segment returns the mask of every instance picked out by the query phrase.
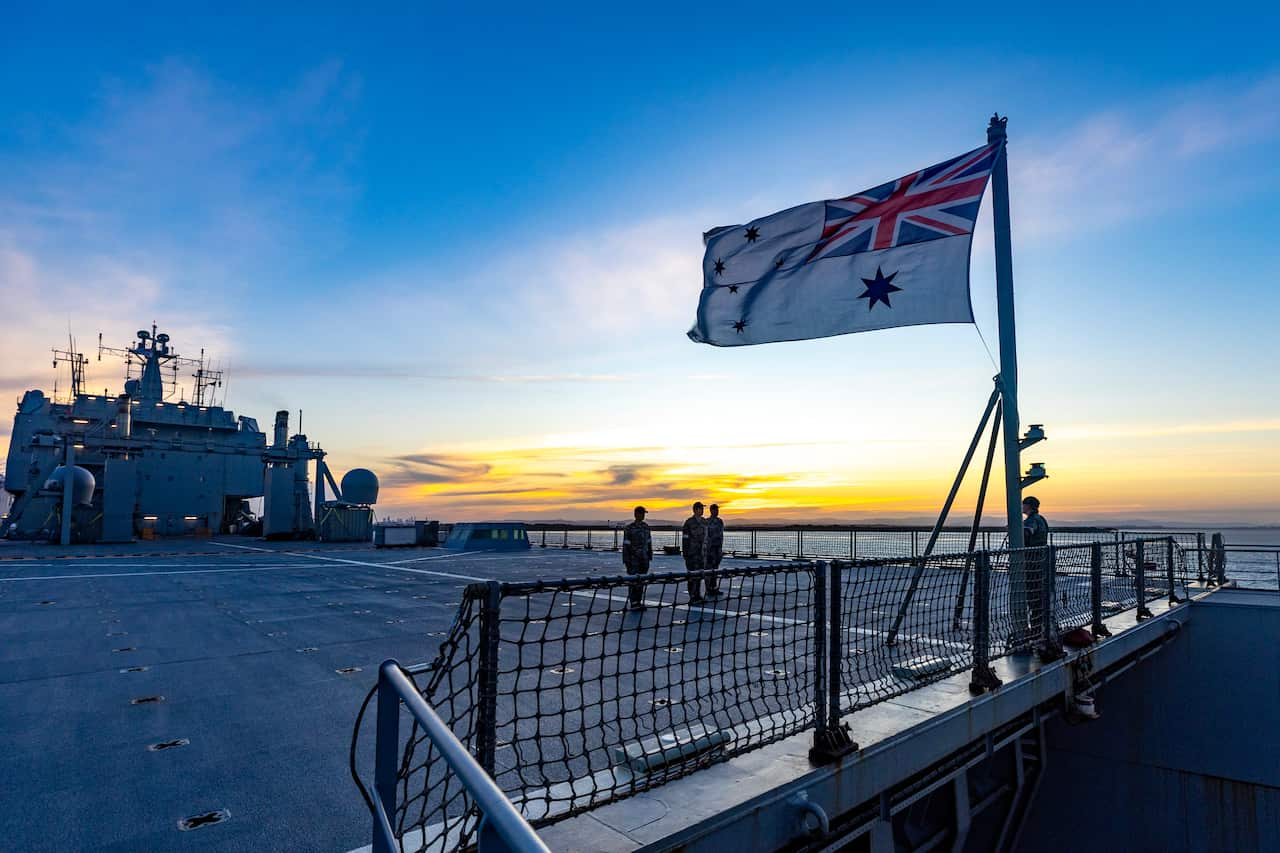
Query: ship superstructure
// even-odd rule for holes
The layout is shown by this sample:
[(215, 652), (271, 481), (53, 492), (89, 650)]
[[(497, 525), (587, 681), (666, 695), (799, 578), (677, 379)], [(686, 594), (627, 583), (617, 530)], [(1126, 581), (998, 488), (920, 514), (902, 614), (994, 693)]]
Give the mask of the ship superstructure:
[[(274, 441), (270, 447), (256, 420), (211, 403), (223, 375), (200, 360), (185, 359), (172, 349), (168, 334), (140, 329), (134, 343), (124, 350), (99, 346), (99, 354), (122, 355), (126, 364), (124, 392), (116, 396), (84, 392), (84, 356), (73, 349), (55, 352), (55, 363), (71, 364), (71, 395), (64, 403), (38, 390), (28, 390), (18, 404), (7, 461), (4, 489), (14, 498), (3, 529), (5, 537), (85, 542), (120, 542), (140, 536), (259, 532), (259, 523), (250, 510), (249, 500), (268, 494), (266, 532), (277, 537), (312, 537), (325, 507), (368, 520), (377, 493), (366, 490), (354, 508), (342, 500), (326, 502), (322, 487), (316, 489), (316, 511), (310, 506), (308, 464), (315, 460), (317, 485), (332, 479), (323, 463), (324, 452), (303, 435), (287, 437), (287, 412), (277, 412)], [(193, 367), (193, 401), (165, 399), (176, 394), (176, 376), (181, 366)], [(288, 467), (288, 500), (282, 499), (280, 467)]]

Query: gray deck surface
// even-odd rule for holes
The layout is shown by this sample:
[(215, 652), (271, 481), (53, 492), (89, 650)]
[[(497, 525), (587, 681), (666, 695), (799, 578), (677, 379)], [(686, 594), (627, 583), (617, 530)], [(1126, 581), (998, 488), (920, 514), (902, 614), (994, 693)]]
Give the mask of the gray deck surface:
[[(525, 580), (615, 574), (621, 569), (618, 553), (548, 550), (492, 555), (227, 539), (211, 541), (165, 541), (68, 549), (0, 542), (0, 849), (29, 851), (348, 850), (368, 843), (369, 816), (347, 773), (347, 753), (353, 720), (382, 660), (392, 656), (407, 664), (429, 659), (454, 616), (462, 588), (473, 579)], [(228, 809), (231, 819), (191, 831), (178, 830), (179, 819), (218, 809)], [(148, 745), (179, 738), (190, 739), (188, 746), (153, 752)], [(682, 569), (679, 558), (656, 558), (654, 571)], [(133, 705), (131, 699), (163, 695), (164, 702)]]

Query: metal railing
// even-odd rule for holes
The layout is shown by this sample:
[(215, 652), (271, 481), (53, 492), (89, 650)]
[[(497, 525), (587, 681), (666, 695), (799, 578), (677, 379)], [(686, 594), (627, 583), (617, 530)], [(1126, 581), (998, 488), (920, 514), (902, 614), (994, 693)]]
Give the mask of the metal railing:
[(1217, 547), (1196, 549), (1195, 556), (1200, 563), (1213, 567), (1213, 575), (1210, 579), (1215, 583), (1222, 583), (1229, 579), (1240, 589), (1280, 589), (1280, 545), (1264, 544), (1235, 546), (1223, 544)]
[(415, 727), (447, 766), (479, 817), (474, 831), (480, 853), (549, 853), (548, 849), (527, 822), (424, 698), (405, 670), (394, 660), (387, 660), (380, 666), (377, 690), (377, 736), (375, 756), (375, 796), (367, 799), (375, 818), (372, 845), (373, 853), (391, 853), (401, 847), (390, 816), (397, 814), (398, 772), (400, 755), (400, 711), (402, 704), (413, 717)]
[[(748, 558), (831, 559), (859, 560), (910, 556), (918, 557), (925, 551), (932, 528), (853, 525), (827, 527), (799, 526), (764, 526), (744, 527), (735, 525), (725, 529), (723, 548), (724, 556)], [(621, 544), (621, 525), (577, 525), (529, 523), (527, 527), (530, 542), (535, 547), (548, 548), (617, 551)], [(1085, 544), (1104, 539), (1115, 541), (1142, 538), (1173, 538), (1184, 548), (1204, 547), (1201, 534), (1195, 532), (1139, 531), (1092, 527), (1057, 527), (1050, 531), (1050, 545)], [(951, 527), (942, 529), (932, 553), (958, 553), (968, 549), (969, 528)], [(651, 523), (650, 527), (654, 550), (680, 549), (680, 526), (667, 523)], [(1005, 528), (989, 527), (978, 531), (976, 546), (977, 550), (996, 550), (1007, 546)]]
[[(468, 586), (454, 624), (420, 690), (439, 712), (439, 725), (452, 732), (531, 826), (540, 826), (628, 797), (782, 738), (812, 731), (816, 763), (853, 750), (841, 717), (933, 682), (970, 671), (970, 688), (975, 694), (1001, 685), (990, 664), (1003, 656), (1033, 651), (1046, 661), (1062, 656), (1061, 633), (1077, 627), (1106, 637), (1106, 618), (1129, 609), (1147, 619), (1153, 600), (1184, 601), (1195, 575), (1186, 550), (1171, 536), (956, 554), (787, 563), (717, 570), (519, 583), (482, 582)], [(453, 764), (438, 750), (433, 732), (418, 727), (403, 745), (379, 726), (377, 750), (380, 791), (398, 791), (381, 802), (402, 849), (460, 850), (475, 842), (478, 806), (452, 776)], [(721, 595), (693, 599), (691, 579)]]

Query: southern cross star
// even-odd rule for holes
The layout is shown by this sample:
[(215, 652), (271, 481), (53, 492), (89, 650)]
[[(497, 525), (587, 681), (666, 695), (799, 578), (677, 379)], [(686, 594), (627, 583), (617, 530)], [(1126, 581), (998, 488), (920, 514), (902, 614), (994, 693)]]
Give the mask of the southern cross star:
[(739, 289), (739, 285), (730, 285), (728, 288), (729, 293), (737, 293)]
[(896, 272), (889, 274), (886, 278), (878, 265), (875, 278), (871, 279), (861, 278), (866, 287), (866, 291), (857, 298), (868, 299), (868, 310), (872, 310), (877, 302), (883, 302), (887, 307), (892, 308), (889, 297), (891, 293), (901, 291), (902, 288), (890, 284), (898, 273)]
[(747, 324), (745, 319), (733, 323), (733, 328), (740, 334), (742, 334)]
[(717, 275), (722, 274), (725, 268), (725, 264), (722, 259), (718, 258), (715, 262), (714, 266), (714, 270)]
[(758, 227), (752, 226), (746, 229), (745, 236), (746, 240), (750, 243), (753, 243), (760, 237)]

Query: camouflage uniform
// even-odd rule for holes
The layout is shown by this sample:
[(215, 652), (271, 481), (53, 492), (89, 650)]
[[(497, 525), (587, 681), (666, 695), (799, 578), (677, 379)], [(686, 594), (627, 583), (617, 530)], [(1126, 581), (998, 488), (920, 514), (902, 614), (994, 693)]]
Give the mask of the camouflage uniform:
[[(706, 526), (705, 564), (706, 569), (714, 571), (719, 568), (723, 554), (724, 530), (724, 520), (718, 516), (713, 516), (707, 519)], [(719, 595), (718, 580), (714, 575), (706, 579), (707, 595)]]
[(1048, 545), (1049, 528), (1044, 518), (1037, 512), (1032, 513), (1024, 519), (1023, 525), (1024, 531), (1024, 547), (1042, 547)]
[[(1024, 548), (1031, 549), (1025, 552), (1024, 563), (1031, 625), (1034, 632), (1045, 638), (1056, 632), (1055, 620), (1046, 618), (1051, 614), (1055, 592), (1055, 578), (1046, 576), (1045, 567), (1049, 558), (1047, 552), (1049, 528), (1044, 518), (1036, 511), (1025, 517), (1023, 522)], [(1049, 603), (1050, 613), (1045, 613), (1045, 602)]]
[[(640, 575), (648, 573), (652, 557), (652, 544), (650, 528), (645, 521), (638, 519), (626, 525), (623, 531), (622, 557), (627, 574)], [(629, 605), (635, 607), (643, 607), (643, 597), (644, 585), (640, 583), (630, 584), (628, 593)]]
[[(701, 571), (705, 566), (707, 527), (706, 520), (692, 514), (684, 523), (682, 529), (681, 550), (687, 571), (692, 572)], [(701, 578), (691, 578), (688, 583), (690, 599), (701, 600)]]

